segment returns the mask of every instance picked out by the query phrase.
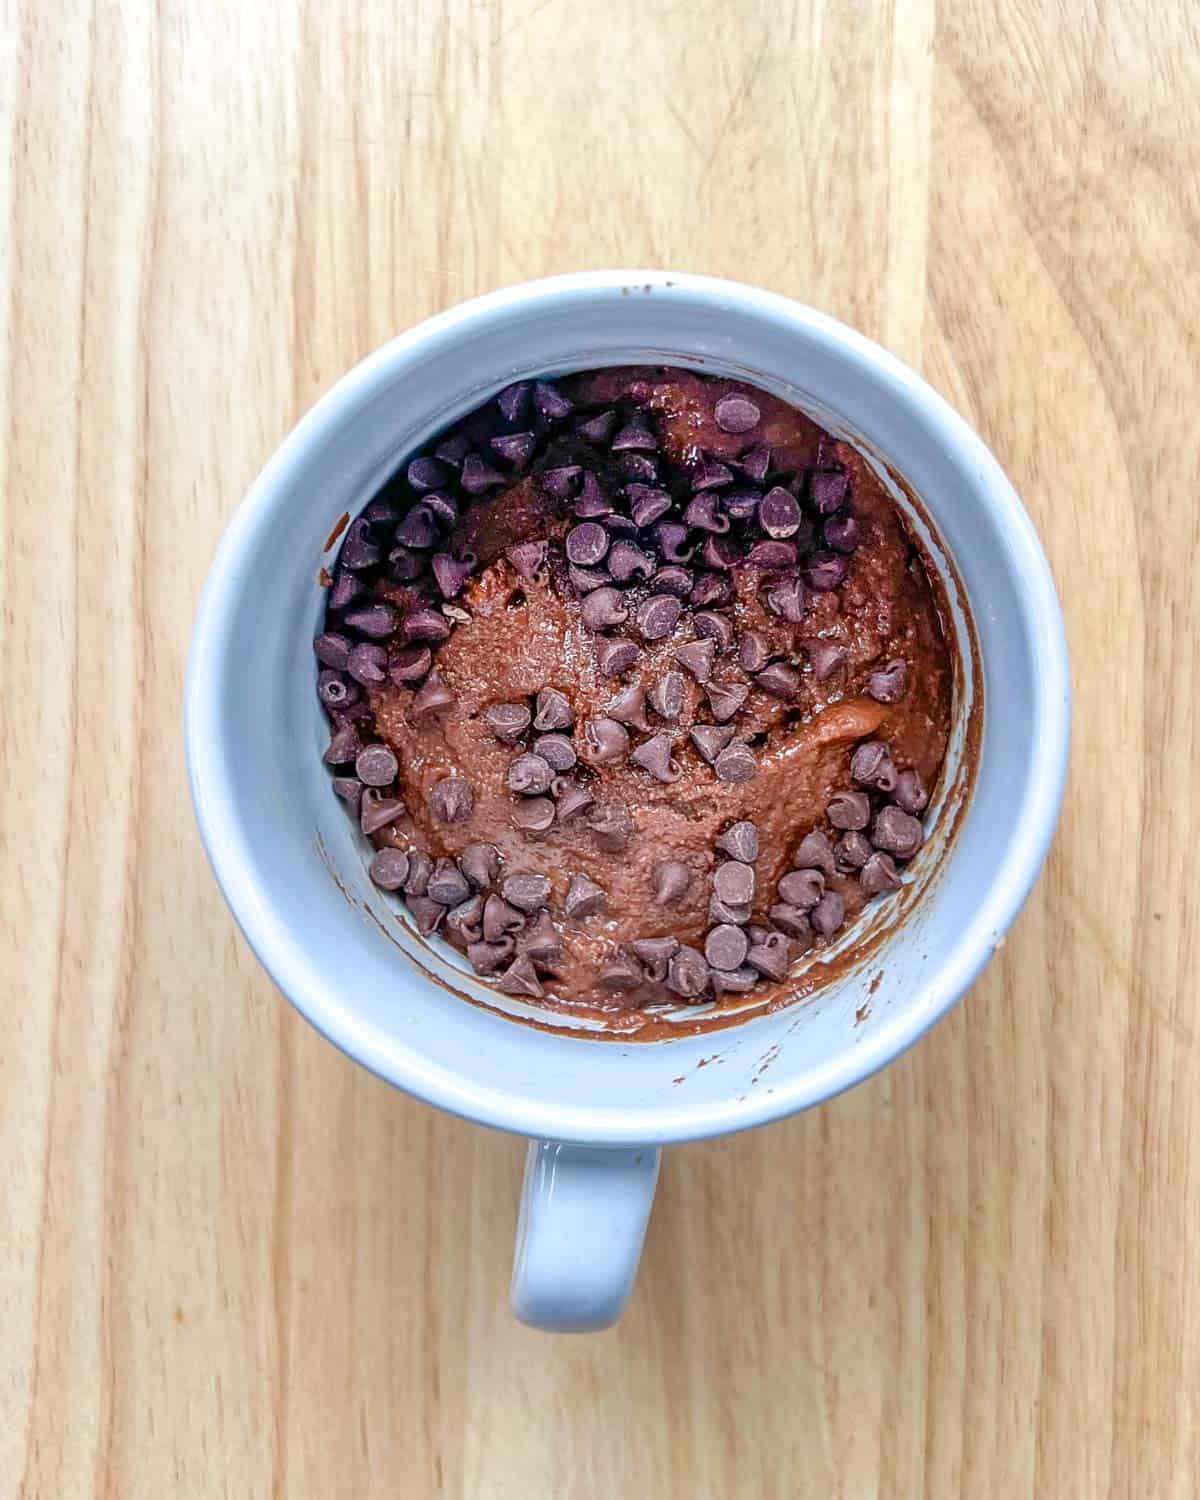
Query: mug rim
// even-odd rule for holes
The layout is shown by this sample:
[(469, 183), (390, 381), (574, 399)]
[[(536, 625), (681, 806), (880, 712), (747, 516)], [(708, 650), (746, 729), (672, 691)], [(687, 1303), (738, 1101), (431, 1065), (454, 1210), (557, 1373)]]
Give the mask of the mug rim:
[[(835, 319), (780, 294), (729, 280), (669, 271), (613, 270), (575, 273), (523, 282), (461, 302), (399, 334), (351, 368), (304, 414), (273, 453), (228, 522), (209, 569), (195, 621), (187, 670), (184, 722), (189, 781), (202, 841), (225, 901), (256, 956), (283, 994), (324, 1037), (376, 1075), (426, 1102), (472, 1121), (529, 1135), (616, 1145), (687, 1140), (750, 1128), (816, 1105), (867, 1079), (907, 1050), (962, 997), (986, 964), (1024, 903), (1042, 867), (1054, 831), (1065, 785), (1070, 735), (1069, 665), (1062, 612), (1048, 563), (1031, 520), (992, 452), (963, 418), (921, 377), (878, 344)], [(313, 445), (327, 439), (387, 384), (394, 367), (426, 344), (480, 318), (584, 293), (667, 291), (741, 307), (792, 327), (836, 357), (869, 366), (887, 385), (889, 398), (908, 407), (936, 438), (965, 457), (1000, 519), (1021, 568), (1021, 606), (1036, 625), (1040, 646), (1035, 698), (1043, 729), (1031, 759), (1027, 790), (999, 872), (969, 923), (924, 988), (933, 992), (928, 1005), (905, 1007), (816, 1076), (801, 1072), (769, 1093), (750, 1094), (733, 1109), (699, 1105), (681, 1126), (678, 1100), (665, 1101), (671, 1120), (657, 1123), (654, 1110), (643, 1110), (611, 1127), (580, 1134), (562, 1107), (538, 1098), (468, 1088), (450, 1071), (403, 1044), (383, 1052), (355, 1021), (352, 1007), (330, 1004), (293, 941), (290, 925), (249, 879), (244, 837), (232, 806), (231, 769), (216, 737), (204, 731), (217, 715), (224, 655), (229, 648), (228, 606), (240, 583), (237, 559), (285, 497)]]

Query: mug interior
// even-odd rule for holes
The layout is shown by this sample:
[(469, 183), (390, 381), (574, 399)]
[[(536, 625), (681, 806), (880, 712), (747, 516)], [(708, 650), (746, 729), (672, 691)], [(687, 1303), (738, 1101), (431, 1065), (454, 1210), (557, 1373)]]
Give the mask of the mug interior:
[[(189, 677), (186, 731), (197, 816), (216, 872), (240, 926), (282, 990), (324, 1035), (383, 1077), (431, 1102), (491, 1125), (567, 1140), (622, 1143), (681, 1139), (738, 1129), (813, 1104), (866, 1076), (914, 1041), (959, 995), (1001, 940), (1040, 867), (1057, 812), (1068, 741), (1068, 692), (1061, 620), (1045, 560), (1024, 511), (984, 445), (918, 377), (852, 331), (785, 299), (727, 283), (655, 273), (598, 273), (518, 287), (459, 307), (400, 337), (354, 370), (309, 413), (257, 480), (222, 542), (198, 618)], [(515, 379), (627, 363), (676, 364), (749, 380), (790, 401), (854, 442), (919, 496), (918, 511), (897, 488), (946, 590), (962, 667), (949, 769), (932, 812), (935, 834), (912, 868), (920, 899), (877, 903), (871, 920), (882, 926), (869, 958), (790, 1008), (751, 1016), (732, 1028), (650, 1044), (588, 1038), (558, 1016), (510, 1001), (476, 979), (451, 947), (419, 938), (401, 906), (366, 878), (367, 847), (332, 794), (320, 759), (328, 734), (315, 698), (311, 644), (324, 604), (317, 576), (329, 534), (344, 511), (353, 516), (404, 458), (437, 431)], [(981, 695), (987, 704), (969, 801), (947, 838), (964, 785), (967, 717)], [(500, 1007), (544, 1024), (515, 1024)], [(972, 616), (980, 650), (969, 649)]]

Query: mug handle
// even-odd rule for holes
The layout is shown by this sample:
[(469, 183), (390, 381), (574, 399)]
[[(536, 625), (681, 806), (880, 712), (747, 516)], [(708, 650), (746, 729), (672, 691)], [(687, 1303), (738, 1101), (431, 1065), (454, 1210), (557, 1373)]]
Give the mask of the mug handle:
[(536, 1139), (528, 1147), (514, 1257), (510, 1306), (519, 1321), (548, 1332), (590, 1332), (610, 1327), (620, 1316), (634, 1283), (658, 1175), (661, 1152), (655, 1145), (624, 1148), (590, 1147)]

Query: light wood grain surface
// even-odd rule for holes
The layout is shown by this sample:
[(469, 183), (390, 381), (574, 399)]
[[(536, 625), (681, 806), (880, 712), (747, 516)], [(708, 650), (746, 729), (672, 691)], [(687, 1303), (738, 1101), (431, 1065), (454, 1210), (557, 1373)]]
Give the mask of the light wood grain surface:
[[(1190, 2), (651, 0), (0, 0), (0, 726), (3, 760), (0, 812), (0, 1497), (697, 1497), (1194, 1496), (1200, 1488), (1200, 801), (1197, 690), (1200, 679), (1200, 23)], [(1072, 777), (1060, 833), (1045, 875), (1007, 945), (962, 1008), (886, 1074), (807, 1118), (668, 1154), (639, 1289), (617, 1332), (555, 1341), (513, 1325), (505, 1296), (522, 1147), (402, 1099), (337, 1055), (283, 1005), (236, 933), (203, 860), (184, 785), (179, 706), (190, 621), (216, 540), (247, 485), (288, 428), (334, 378), (394, 332), (468, 294), (543, 273), (626, 263), (733, 275), (799, 297), (855, 324), (925, 372), (996, 448), (1040, 528), (1064, 596), (1077, 688)]]

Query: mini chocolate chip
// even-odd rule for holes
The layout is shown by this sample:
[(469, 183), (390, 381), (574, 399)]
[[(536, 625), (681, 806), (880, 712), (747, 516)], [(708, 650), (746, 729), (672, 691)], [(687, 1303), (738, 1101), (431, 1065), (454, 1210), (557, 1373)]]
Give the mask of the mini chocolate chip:
[(692, 873), (688, 866), (677, 860), (667, 860), (655, 864), (651, 873), (653, 894), (655, 902), (660, 905), (673, 904), (686, 894), (692, 884)]
[(639, 606), (635, 618), (637, 627), (645, 640), (656, 641), (665, 639), (672, 634), (679, 621), (682, 607), (678, 598), (668, 594), (657, 594), (648, 598)]
[(568, 729), (573, 726), (575, 719), (574, 713), (567, 698), (560, 690), (551, 687), (540, 690), (536, 696), (533, 726), (537, 731), (546, 731)]
[(541, 998), (544, 994), (544, 989), (536, 973), (532, 960), (529, 955), (524, 954), (517, 957), (501, 976), (497, 982), (498, 988), (505, 993), (522, 997)]
[(877, 701), (886, 704), (898, 703), (905, 694), (907, 670), (904, 660), (892, 660), (880, 671), (872, 673), (868, 679), (867, 694)]
[(343, 610), (363, 593), (365, 586), (363, 582), (351, 572), (339, 570), (328, 596), (328, 608), (335, 612)]
[(689, 735), (702, 757), (710, 764), (714, 764), (718, 755), (731, 741), (735, 732), (733, 726), (724, 726), (697, 724), (690, 729)]
[(342, 671), (346, 668), (352, 644), (345, 636), (335, 632), (325, 632), (314, 637), (313, 649), (318, 661), (327, 668), (337, 671)]
[(662, 983), (666, 978), (670, 959), (679, 950), (679, 943), (676, 938), (669, 936), (664, 937), (635, 939), (630, 944), (630, 948), (644, 965), (647, 979), (655, 983)]
[(619, 429), (612, 439), (611, 445), (613, 452), (636, 451), (647, 451), (652, 452), (657, 449), (657, 440), (641, 416), (635, 415), (631, 420)]
[(501, 856), (496, 846), (488, 843), (473, 843), (466, 846), (459, 858), (459, 864), (463, 874), (474, 889), (483, 890), (494, 884), (501, 867)]
[(844, 556), (825, 550), (819, 550), (810, 554), (804, 565), (803, 574), (804, 580), (809, 587), (818, 592), (829, 592), (840, 586), (846, 576), (847, 566)]
[(488, 895), (484, 903), (482, 925), (484, 940), (488, 942), (496, 942), (524, 927), (524, 915), (500, 895), (493, 893)]
[(732, 620), (727, 616), (711, 610), (700, 610), (693, 615), (693, 625), (697, 635), (701, 638), (715, 640), (718, 650), (728, 649), (732, 644), (735, 632)]
[(572, 512), (579, 520), (594, 519), (611, 515), (613, 511), (613, 506), (603, 491), (595, 474), (589, 470), (584, 473), (579, 493), (571, 507)]
[(827, 547), (844, 554), (854, 553), (861, 541), (861, 529), (857, 520), (853, 515), (837, 515), (827, 520), (822, 529), (823, 538)]
[(608, 560), (608, 569), (614, 581), (622, 583), (630, 582), (635, 578), (647, 579), (653, 575), (657, 566), (656, 559), (632, 541), (622, 538), (613, 543)]
[(439, 859), (428, 881), (427, 894), (435, 900), (448, 907), (454, 907), (467, 900), (470, 894), (469, 884), (458, 868), (450, 859)]
[(721, 723), (727, 722), (742, 708), (748, 696), (749, 686), (744, 683), (714, 683), (710, 682), (706, 688), (706, 695), (715, 719)]
[(754, 677), (755, 685), (775, 698), (786, 701), (794, 699), (801, 687), (801, 678), (799, 672), (789, 664), (782, 662), (776, 662), (769, 665)]
[(719, 497), (711, 492), (705, 491), (696, 495), (685, 509), (683, 519), (688, 527), (699, 529), (711, 534), (722, 535), (728, 532), (731, 524), (729, 517), (722, 512)]
[(347, 530), (338, 558), (340, 567), (353, 571), (360, 571), (376, 566), (382, 561), (383, 555), (381, 548), (375, 543), (370, 524), (365, 518), (360, 516), (351, 523)]
[(653, 576), (653, 585), (659, 592), (671, 594), (681, 599), (687, 598), (694, 584), (694, 577), (689, 569), (676, 565), (668, 565), (659, 569)]
[(514, 827), (525, 833), (544, 833), (553, 825), (556, 815), (556, 808), (553, 801), (543, 796), (523, 797), (513, 808), (511, 814), (511, 821)]
[(595, 521), (583, 521), (569, 531), (566, 538), (565, 550), (568, 560), (580, 566), (590, 566), (603, 561), (609, 547), (609, 536), (602, 525)]
[(349, 776), (333, 777), (332, 782), (333, 791), (346, 805), (348, 810), (352, 816), (357, 816), (361, 805), (364, 789), (356, 777)]
[(850, 772), (853, 779), (861, 785), (872, 787), (889, 793), (897, 786), (898, 776), (886, 745), (880, 741), (868, 741), (859, 745), (852, 754), (850, 762)]
[(526, 380), (511, 384), (502, 390), (495, 398), (497, 405), (506, 421), (516, 424), (521, 419), (527, 409), (532, 382)]
[(406, 901), (406, 905), (415, 922), (418, 932), (424, 937), (429, 937), (436, 931), (446, 915), (446, 908), (431, 898), (424, 896), (409, 896)]
[(481, 495), (491, 488), (502, 486), (507, 482), (502, 474), (477, 454), (469, 453), (463, 461), (460, 477), (461, 488), (472, 496)]
[(505, 555), (517, 573), (527, 582), (537, 581), (544, 567), (547, 555), (548, 545), (545, 541), (527, 541), (513, 545), (508, 549)]
[(510, 744), (515, 743), (529, 728), (532, 716), (527, 704), (519, 702), (504, 702), (491, 705), (484, 709), (482, 717), (492, 734), (503, 743)]
[(596, 803), (588, 814), (587, 822), (597, 844), (605, 852), (619, 852), (625, 848), (633, 837), (634, 825), (632, 816), (627, 806), (619, 802)]
[(673, 739), (668, 733), (661, 733), (641, 743), (632, 753), (631, 760), (654, 776), (659, 781), (669, 785), (678, 781), (682, 773), (678, 764), (672, 757)]
[(731, 904), (724, 901), (714, 893), (710, 899), (708, 911), (709, 921), (717, 925), (727, 923), (742, 927), (748, 923), (752, 910), (751, 903)]
[[(649, 689), (648, 697), (650, 705), (660, 717), (669, 721), (677, 720), (683, 708), (686, 695), (685, 679), (679, 671), (669, 670)], [(643, 724), (642, 728), (649, 727)]]
[(701, 685), (708, 682), (717, 649), (716, 641), (709, 638), (686, 643), (675, 649), (675, 658)]
[(721, 488), (732, 483), (734, 473), (724, 464), (716, 461), (702, 460), (697, 463), (692, 472), (691, 483), (694, 492)]
[(379, 787), (388, 785), (395, 780), (399, 769), (397, 757), (387, 744), (372, 744), (363, 749), (356, 759), (355, 770), (359, 778), (366, 786)]
[(723, 901), (732, 906), (743, 905), (753, 900), (756, 882), (753, 868), (750, 864), (735, 860), (730, 860), (719, 865), (714, 872), (712, 881), (714, 893)]
[(410, 685), (425, 679), (432, 666), (432, 654), (428, 646), (421, 644), (415, 644), (402, 648), (388, 670), (388, 675), (393, 682), (402, 685)]
[(347, 659), (347, 671), (354, 680), (365, 686), (375, 686), (386, 680), (387, 652), (383, 647), (373, 643), (361, 643), (352, 648)]
[(833, 642), (815, 641), (810, 643), (806, 647), (814, 678), (818, 681), (824, 681), (846, 662), (847, 654), (846, 648)]
[(532, 753), (526, 753), (516, 757), (510, 764), (506, 777), (506, 784), (511, 791), (526, 796), (539, 796), (548, 791), (553, 777), (552, 767), (540, 756)]
[(331, 765), (343, 765), (355, 761), (363, 746), (355, 722), (347, 720), (336, 726), (332, 732), (328, 746), (323, 756), (324, 763)]
[(532, 913), (545, 906), (551, 893), (551, 881), (544, 875), (521, 872), (508, 875), (501, 885), (501, 894), (510, 906), (527, 913)]
[(759, 672), (766, 666), (770, 656), (770, 646), (765, 636), (758, 632), (750, 630), (745, 633), (739, 638), (736, 655), (737, 664), (745, 671), (752, 674)]
[(836, 891), (827, 891), (809, 914), (810, 923), (814, 931), (826, 938), (831, 938), (844, 923), (845, 917), (844, 901)]
[(533, 753), (541, 757), (556, 773), (570, 770), (577, 762), (575, 747), (569, 737), (560, 733), (549, 733), (537, 737), (532, 744)]
[(407, 854), (397, 849), (387, 848), (375, 852), (369, 867), (370, 878), (379, 888), (388, 891), (397, 891), (402, 887), (408, 875), (409, 861)]
[(790, 965), (790, 946), (784, 933), (774, 932), (765, 934), (762, 940), (751, 944), (746, 954), (746, 963), (761, 976), (778, 981), (784, 978)]
[(515, 945), (512, 938), (506, 937), (497, 942), (480, 941), (469, 943), (467, 950), (467, 957), (479, 974), (487, 976), (495, 973), (507, 962), (514, 952)]
[(600, 987), (611, 992), (624, 992), (637, 988), (645, 979), (644, 972), (640, 963), (634, 955), (619, 948), (614, 957), (607, 961), (599, 973), (597, 981)]
[(401, 582), (410, 582), (419, 578), (425, 569), (428, 559), (424, 554), (405, 547), (396, 547), (389, 554), (390, 571), (393, 578)]
[(835, 845), (835, 858), (838, 869), (847, 872), (857, 871), (863, 867), (873, 852), (871, 844), (865, 834), (857, 830), (845, 832)]
[(746, 396), (734, 393), (723, 396), (714, 406), (714, 417), (718, 426), (727, 433), (738, 434), (752, 430), (759, 423), (761, 416), (760, 408), (755, 402)]
[(433, 870), (433, 862), (429, 855), (422, 850), (414, 850), (409, 852), (409, 868), (403, 888), (408, 897), (422, 897), (426, 895), (428, 882)]
[(571, 777), (559, 776), (552, 785), (552, 793), (557, 803), (556, 812), (559, 823), (564, 823), (593, 805), (595, 799), (591, 791)]
[(919, 820), (898, 807), (890, 806), (882, 809), (876, 816), (871, 829), (871, 840), (876, 847), (902, 859), (911, 858), (920, 848), (924, 840), (924, 831)]
[(771, 537), (778, 540), (794, 536), (800, 527), (801, 515), (799, 503), (789, 491), (781, 486), (775, 486), (764, 495), (758, 507), (758, 521), (763, 530)]
[(551, 423), (563, 420), (574, 411), (574, 403), (553, 385), (547, 382), (535, 382), (533, 389), (533, 402), (535, 409), (545, 422)]
[(448, 553), (436, 553), (432, 560), (432, 569), (438, 589), (444, 599), (454, 598), (459, 594), (473, 570), (472, 562), (457, 559)]
[(591, 916), (603, 910), (607, 904), (607, 894), (601, 887), (584, 874), (579, 873), (572, 876), (563, 903), (563, 910), (566, 916), (573, 919)]
[(533, 432), (525, 432), (495, 436), (490, 441), (490, 446), (496, 455), (514, 471), (519, 471), (525, 467), (536, 448), (537, 440)]
[(615, 677), (627, 670), (639, 659), (638, 647), (631, 641), (619, 639), (601, 639), (597, 646), (597, 665), (600, 675), (606, 677)]
[(803, 619), (805, 604), (805, 593), (803, 584), (799, 578), (791, 577), (780, 581), (767, 591), (766, 602), (769, 609), (775, 614), (789, 623), (798, 623)]
[(465, 943), (479, 942), (482, 935), (482, 921), (483, 897), (474, 894), (448, 910), (445, 920), (445, 927)]
[(621, 624), (629, 617), (618, 590), (605, 585), (585, 595), (581, 605), (581, 617), (586, 627), (594, 632), (599, 632)]
[(576, 483), (583, 472), (579, 464), (566, 464), (543, 470), (536, 476), (539, 483), (546, 492), (558, 500), (569, 500), (575, 492)]
[(900, 889), (901, 881), (891, 856), (882, 852), (876, 852), (866, 861), (860, 873), (859, 878), (861, 888), (868, 897)]
[(759, 856), (759, 837), (756, 825), (751, 820), (741, 820), (732, 824), (715, 840), (715, 847), (735, 860), (751, 865)]
[(831, 515), (843, 507), (848, 493), (848, 477), (842, 470), (822, 470), (818, 469), (810, 472), (808, 478), (808, 494), (810, 502), (819, 515), (826, 516)]
[(393, 796), (385, 796), (377, 789), (363, 789), (360, 801), (360, 826), (364, 835), (369, 836), (394, 823), (406, 814), (407, 810), (403, 801)]
[(746, 963), (728, 971), (715, 968), (711, 971), (711, 980), (714, 992), (718, 998), (728, 993), (746, 993), (754, 989), (760, 979), (758, 973)]
[(342, 673), (329, 670), (324, 670), (318, 674), (317, 689), (319, 700), (329, 710), (342, 710), (350, 707), (361, 698), (361, 692), (357, 683), (348, 680)]
[(592, 767), (618, 764), (628, 757), (630, 746), (629, 735), (623, 724), (607, 716), (597, 716), (588, 720), (582, 731), (580, 753), (584, 761)]
[(904, 811), (911, 814), (919, 814), (927, 806), (929, 795), (919, 774), (915, 769), (905, 769), (897, 775), (893, 798), (896, 804)]
[(737, 969), (745, 960), (749, 944), (745, 934), (740, 927), (727, 923), (716, 926), (708, 933), (705, 943), (705, 958), (714, 969), (725, 971)]
[(691, 560), (695, 547), (687, 545), (689, 533), (688, 528), (679, 522), (664, 520), (656, 523), (653, 529), (655, 543), (665, 562), (673, 564), (686, 564)]
[(729, 571), (738, 560), (740, 555), (737, 543), (731, 537), (723, 536), (709, 535), (704, 542), (700, 554), (702, 563), (709, 568), (720, 571)]
[(709, 969), (704, 957), (691, 946), (681, 946), (669, 961), (666, 984), (669, 989), (686, 999), (698, 998), (707, 989), (709, 982)]
[(617, 420), (617, 413), (612, 410), (607, 410), (587, 418), (576, 425), (575, 431), (587, 441), (596, 444), (606, 443), (614, 431)]
[(869, 800), (863, 792), (843, 791), (834, 794), (826, 806), (826, 814), (831, 824), (836, 828), (843, 830), (860, 830), (865, 828), (870, 820), (871, 809)]
[(444, 615), (430, 608), (419, 608), (407, 615), (403, 624), (403, 632), (407, 641), (422, 641), (438, 643), (448, 639), (451, 632), (451, 625)]
[(411, 509), (403, 519), (397, 529), (395, 539), (396, 545), (422, 551), (432, 548), (437, 538), (438, 533), (436, 521), (432, 511), (427, 505), (419, 504)]
[(548, 912), (542, 911), (528, 928), (517, 937), (517, 952), (528, 956), (535, 965), (541, 968), (553, 968), (561, 962), (563, 955), (563, 944), (561, 936)]
[(801, 940), (811, 939), (811, 925), (807, 914), (784, 902), (770, 907), (769, 917), (774, 926), (784, 933)]
[(792, 862), (794, 867), (801, 869), (818, 869), (830, 877), (834, 874), (835, 864), (832, 846), (828, 838), (824, 833), (814, 830), (804, 837), (794, 852)]
[(433, 491), (423, 497), (422, 504), (432, 515), (439, 527), (448, 530), (457, 524), (460, 512), (458, 503), (452, 496), (444, 491)]
[(623, 724), (648, 732), (650, 727), (645, 714), (646, 692), (640, 683), (633, 683), (623, 688), (607, 707), (607, 716)]
[(640, 529), (648, 528), (668, 512), (671, 505), (671, 499), (666, 490), (657, 487), (636, 483), (627, 486), (626, 493), (630, 506), (630, 515), (635, 525)]
[(814, 907), (825, 893), (825, 875), (820, 869), (810, 869), (794, 870), (783, 876), (778, 885), (778, 894), (779, 900), (802, 911), (807, 911)]
[(436, 669), (430, 672), (424, 684), (414, 696), (410, 706), (410, 713), (415, 719), (431, 713), (439, 713), (457, 704), (456, 694), (452, 693)]
[(439, 821), (449, 824), (456, 824), (468, 821), (472, 815), (474, 804), (474, 795), (470, 782), (464, 777), (452, 774), (438, 781), (429, 793), (427, 801), (431, 812)]

